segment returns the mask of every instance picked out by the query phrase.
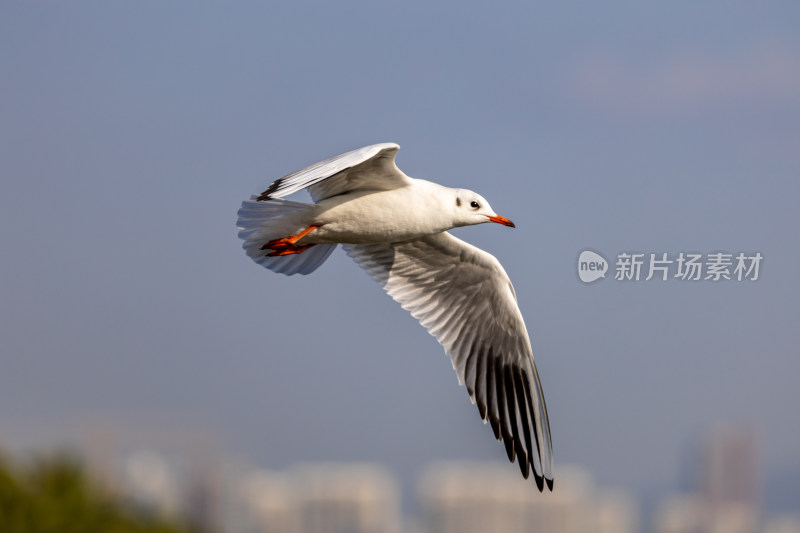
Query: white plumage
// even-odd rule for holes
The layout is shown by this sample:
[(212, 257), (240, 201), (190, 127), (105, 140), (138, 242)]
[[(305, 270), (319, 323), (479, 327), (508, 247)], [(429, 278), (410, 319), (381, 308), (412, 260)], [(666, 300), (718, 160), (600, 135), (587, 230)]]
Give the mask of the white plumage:
[[(546, 484), (552, 491), (552, 448), (547, 411), (528, 336), (510, 279), (495, 257), (449, 234), (446, 230), (456, 227), (491, 222), (514, 226), (509, 220), (496, 214), (483, 197), (466, 189), (452, 189), (404, 175), (393, 162), (399, 146), (390, 142), (361, 148), (296, 171), (273, 182), (265, 192), (242, 203), (238, 218), (239, 233), (248, 256), (270, 270), (286, 274), (308, 274), (320, 266), (340, 242), (348, 254), (441, 343), (484, 420), (490, 423), (497, 439), (504, 441), (510, 461), (516, 457), (523, 475), (527, 478), (531, 469), (540, 491)], [(282, 197), (307, 188), (315, 204), (288, 201)]]

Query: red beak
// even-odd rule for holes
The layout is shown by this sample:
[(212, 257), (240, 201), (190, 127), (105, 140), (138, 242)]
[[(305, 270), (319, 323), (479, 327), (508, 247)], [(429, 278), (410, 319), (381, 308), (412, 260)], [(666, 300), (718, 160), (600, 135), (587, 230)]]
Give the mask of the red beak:
[(514, 223), (508, 219), (504, 217), (498, 215), (494, 216), (491, 216), (487, 218), (492, 222), (497, 223), (514, 228), (516, 227)]

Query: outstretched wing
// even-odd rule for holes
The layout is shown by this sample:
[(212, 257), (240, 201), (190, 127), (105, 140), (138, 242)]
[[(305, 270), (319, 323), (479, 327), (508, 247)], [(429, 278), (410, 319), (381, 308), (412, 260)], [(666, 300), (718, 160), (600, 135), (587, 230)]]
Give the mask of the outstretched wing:
[(406, 242), (371, 244), (344, 244), (345, 251), (375, 279), (441, 343), (456, 369), (460, 383), (465, 383), (470, 397), (477, 404), (482, 420), (490, 422), (497, 440), (504, 440), (509, 460), (513, 461), (516, 455), (523, 476), (527, 478), (532, 467), (539, 490), (543, 490), (544, 480), (552, 491), (552, 448), (548, 418), (540, 380), (533, 360), (531, 345), (509, 278), (495, 257), (445, 232)]
[(392, 143), (382, 143), (361, 148), (315, 164), (282, 177), (272, 183), (256, 200), (263, 201), (275, 198), (282, 198), (302, 189), (308, 188), (314, 202), (347, 192), (362, 190), (389, 190), (410, 184), (410, 179), (397, 168), (394, 161), (399, 145)]

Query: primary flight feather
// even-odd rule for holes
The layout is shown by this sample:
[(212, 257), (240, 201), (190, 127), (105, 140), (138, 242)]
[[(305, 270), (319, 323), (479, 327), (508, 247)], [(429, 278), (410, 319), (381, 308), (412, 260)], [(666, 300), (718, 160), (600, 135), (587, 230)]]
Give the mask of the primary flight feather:
[[(510, 461), (516, 458), (525, 479), (532, 471), (539, 490), (553, 487), (551, 436), (545, 402), (528, 335), (511, 282), (496, 257), (451, 235), (447, 230), (457, 227), (492, 222), (514, 227), (513, 222), (495, 213), (483, 197), (469, 190), (448, 188), (428, 181), (408, 177), (394, 164), (399, 145), (384, 143), (364, 147), (293, 172), (273, 182), (262, 194), (243, 202), (238, 214), (238, 227), (247, 255), (267, 269), (288, 275), (307, 274), (319, 267), (340, 243), (347, 254), (407, 310), (441, 343), (484, 421), (489, 422), (497, 439), (503, 441)], [(299, 203), (282, 198), (305, 188), (315, 203)]]

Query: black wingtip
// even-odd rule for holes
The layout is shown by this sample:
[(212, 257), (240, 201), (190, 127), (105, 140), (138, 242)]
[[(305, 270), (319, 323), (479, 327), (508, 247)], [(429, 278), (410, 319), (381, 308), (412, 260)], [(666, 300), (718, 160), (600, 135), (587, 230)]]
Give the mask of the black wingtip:
[(530, 464), (526, 457), (521, 456), (523, 455), (518, 455), (518, 462), (523, 478), (527, 480), (530, 474)]
[(515, 457), (514, 442), (514, 437), (504, 436), (503, 442), (504, 442), (508, 458), (510, 462), (514, 462)]
[(477, 405), (481, 419), (485, 421), (487, 421), (487, 408), (485, 404), (479, 401), (476, 401)]
[[(543, 492), (544, 484), (544, 478), (536, 473), (537, 472), (534, 472), (534, 476), (537, 487), (540, 492)], [(551, 484), (551, 481), (547, 482)]]
[(501, 435), (500, 431), (499, 420), (494, 416), (490, 415), (489, 417), (489, 421), (495, 436), (496, 440), (501, 440)]
[(282, 182), (282, 177), (281, 179), (276, 180), (262, 193), (257, 197), (257, 201), (265, 201), (271, 199), (270, 195), (276, 191)]
[(550, 491), (553, 491), (554, 481), (554, 479), (550, 478), (545, 478), (546, 480), (547, 486)]

